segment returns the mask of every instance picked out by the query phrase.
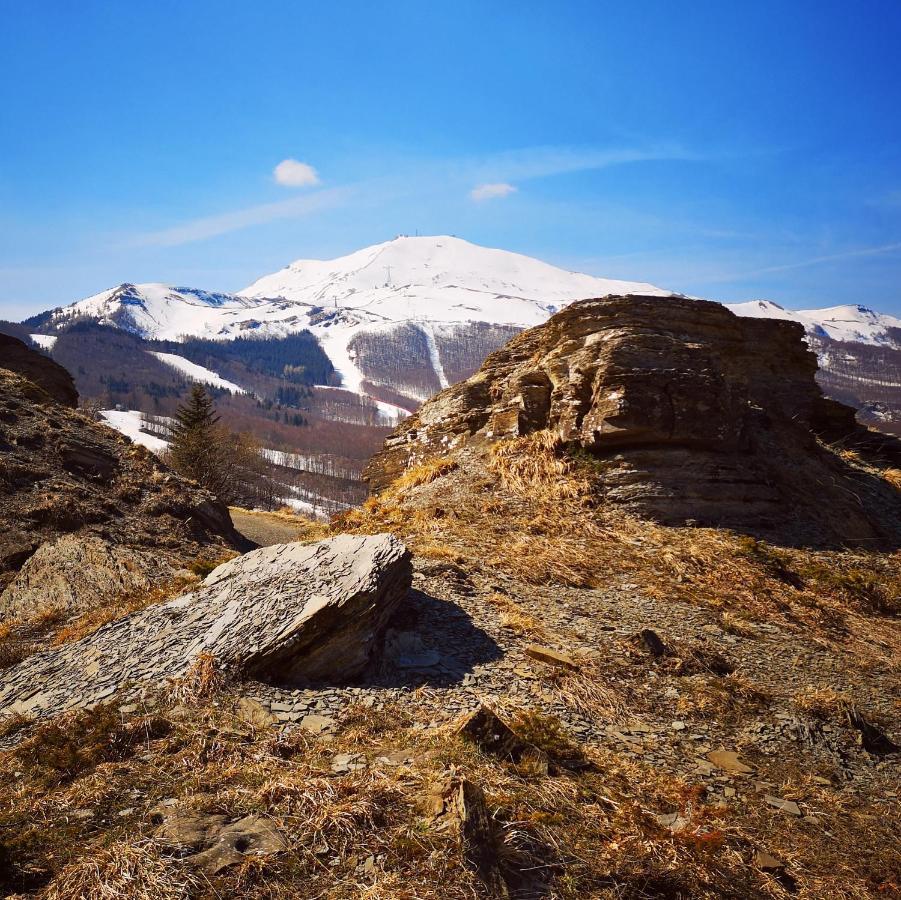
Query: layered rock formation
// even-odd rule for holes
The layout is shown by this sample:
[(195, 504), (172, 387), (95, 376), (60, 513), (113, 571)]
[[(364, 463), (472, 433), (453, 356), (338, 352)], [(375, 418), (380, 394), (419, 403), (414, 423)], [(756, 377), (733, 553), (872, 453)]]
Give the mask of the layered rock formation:
[(163, 686), (168, 678), (183, 676), (202, 654), (210, 654), (223, 671), (282, 684), (295, 684), (327, 680), (341, 684), (360, 674), (379, 645), (388, 619), (408, 591), (413, 576), (410, 553), (396, 538), (386, 535), (360, 537), (343, 535), (319, 543), (277, 545), (252, 551), (213, 570), (198, 590), (165, 603), (153, 605), (110, 624), (78, 642), (38, 654), (4, 672), (0, 692), (0, 715), (18, 713), (41, 719), (72, 708), (92, 706), (125, 689), (133, 692)]
[(219, 557), (227, 547), (241, 547), (245, 543), (233, 529), (227, 509), (206, 491), (166, 469), (152, 454), (74, 408), (77, 398), (67, 371), (15, 339), (0, 336), (0, 603), (0, 616), (24, 615), (44, 607), (76, 612), (148, 586), (149, 582), (166, 577), (202, 552)]
[(474, 376), (436, 396), (398, 428), (364, 473), (376, 493), (409, 467), (430, 459), (471, 451), (500, 440), (547, 429), (565, 445), (586, 451), (594, 462), (599, 498), (668, 524), (697, 523), (793, 531), (797, 539), (869, 543), (897, 539), (900, 512), (897, 491), (854, 472), (818, 443), (817, 434), (827, 432), (830, 439), (856, 431), (852, 410), (823, 398), (815, 380), (816, 358), (803, 341), (803, 327), (793, 322), (739, 318), (719, 304), (674, 297), (624, 296), (578, 302), (494, 352)]

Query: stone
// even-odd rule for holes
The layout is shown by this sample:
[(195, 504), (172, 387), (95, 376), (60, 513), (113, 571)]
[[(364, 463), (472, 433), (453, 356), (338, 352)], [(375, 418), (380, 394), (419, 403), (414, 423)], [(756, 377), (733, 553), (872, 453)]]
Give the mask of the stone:
[(785, 799), (769, 794), (765, 794), (764, 799), (766, 803), (793, 816), (800, 817), (801, 813), (800, 807), (793, 801)]
[(352, 754), (342, 753), (334, 756), (331, 763), (331, 771), (335, 774), (345, 774), (354, 771), (365, 769), (367, 765), (365, 758), (360, 754)]
[(778, 871), (785, 868), (785, 863), (770, 854), (767, 851), (757, 850), (754, 856), (754, 866), (764, 871)]
[(737, 752), (731, 751), (712, 751), (706, 754), (706, 759), (718, 768), (731, 773), (740, 774), (751, 774), (756, 770), (739, 759)]
[(650, 654), (655, 657), (660, 657), (665, 655), (669, 652), (667, 646), (657, 634), (656, 632), (651, 629), (645, 628), (639, 633), (639, 637)]
[(549, 761), (546, 753), (520, 737), (487, 706), (487, 705), (482, 704), (472, 713), (467, 716), (457, 728), (457, 732), (461, 737), (474, 743), (484, 752), (510, 760), (533, 774), (547, 774), (549, 767)]
[(242, 721), (256, 729), (264, 729), (277, 724), (277, 717), (259, 702), (247, 697), (240, 697), (235, 704), (235, 714)]
[(253, 814), (233, 821), (224, 815), (210, 815), (187, 813), (170, 815), (156, 831), (157, 840), (180, 853), (185, 863), (202, 870), (209, 875), (214, 875), (226, 868), (243, 862), (247, 857), (269, 855), (287, 850), (287, 843), (281, 832), (267, 819)]
[(531, 644), (524, 648), (524, 654), (532, 659), (557, 667), (574, 670), (578, 670), (580, 667), (577, 661), (567, 654), (541, 645)]
[(473, 782), (455, 775), (448, 775), (430, 785), (424, 803), (428, 820), (431, 825), (458, 834), (466, 863), (476, 871), (484, 883), (489, 895), (494, 898), (510, 898), (510, 893), (500, 867), (499, 858), (502, 840), (496, 824), (487, 807), (482, 789)]
[(684, 830), (689, 825), (689, 819), (685, 818), (678, 812), (671, 812), (673, 813), (659, 814), (656, 817), (660, 825), (674, 833), (678, 833)]
[(76, 615), (96, 607), (100, 599), (109, 602), (117, 597), (149, 592), (154, 584), (165, 578), (170, 569), (155, 554), (128, 547), (117, 547), (98, 537), (77, 534), (63, 536), (43, 543), (25, 563), (0, 597), (0, 607), (5, 615), (26, 617), (31, 613), (48, 605), (63, 610), (69, 615)]
[[(818, 443), (818, 436), (866, 438), (866, 430), (854, 422), (853, 410), (824, 399), (815, 378), (818, 364), (799, 323), (737, 316), (719, 304), (682, 297), (627, 295), (585, 300), (570, 304), (542, 325), (524, 331), (487, 358), (477, 373), (434, 396), (400, 424), (363, 472), (373, 494), (382, 492), (409, 468), (439, 458), (470, 463), (454, 471), (457, 486), (496, 443), (546, 430), (568, 446), (577, 446), (593, 456), (593, 476), (599, 501), (665, 524), (750, 528), (773, 539), (810, 540), (885, 546), (901, 522), (901, 493), (889, 485), (863, 479), (851, 465)], [(436, 503), (444, 487), (440, 478), (424, 488), (418, 503)]]
[(310, 714), (304, 716), (300, 721), (300, 727), (316, 736), (334, 728), (336, 724), (334, 718), (317, 714)]
[(392, 767), (412, 764), (415, 760), (415, 751), (402, 749), (389, 752), (381, 755), (376, 758), (376, 762)]
[(198, 557), (221, 558), (230, 550), (248, 549), (249, 545), (233, 528), (227, 507), (191, 481), (168, 471), (149, 451), (76, 409), (77, 399), (69, 374), (46, 356), (0, 334), (0, 451), (2, 455), (3, 489), (0, 493), (0, 617), (15, 616), (27, 618), (42, 609), (57, 609), (66, 614), (78, 614), (167, 583)]
[(897, 745), (882, 731), (870, 722), (855, 709), (850, 709), (847, 714), (849, 724), (859, 731), (861, 745), (865, 751), (873, 755), (880, 756), (890, 755), (901, 752), (901, 748)]
[(0, 333), (0, 367), (16, 373), (41, 388), (49, 398), (61, 405), (75, 409), (78, 404), (78, 394), (72, 377), (66, 369), (48, 357), (28, 347), (24, 342), (4, 333)]
[[(131, 690), (182, 676), (202, 653), (213, 658), (221, 672), (277, 683), (329, 680), (340, 684), (362, 673), (374, 655), (389, 617), (406, 594), (411, 582), (410, 552), (391, 535), (363, 536), (341, 535), (316, 543), (275, 545), (250, 552), (215, 569), (195, 592), (142, 609), (110, 624), (77, 642), (49, 650), (5, 670), (0, 689), (0, 715), (14, 707), (37, 718), (54, 715), (69, 707), (91, 705), (129, 684)], [(100, 662), (99, 672), (85, 669), (90, 658)], [(34, 693), (34, 685), (42, 685), (43, 693)]]

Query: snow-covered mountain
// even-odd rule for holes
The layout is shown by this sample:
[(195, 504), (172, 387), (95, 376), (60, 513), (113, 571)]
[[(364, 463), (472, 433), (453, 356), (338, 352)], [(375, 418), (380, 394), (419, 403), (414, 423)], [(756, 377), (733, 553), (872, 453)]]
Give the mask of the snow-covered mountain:
[[(315, 334), (345, 390), (411, 410), (431, 394), (475, 370), (486, 355), (521, 329), (538, 324), (571, 301), (610, 294), (638, 293), (665, 296), (673, 293), (650, 284), (613, 280), (567, 271), (517, 253), (477, 246), (454, 236), (399, 237), (332, 260), (298, 260), (280, 271), (262, 277), (235, 295), (157, 284), (124, 284), (29, 321), (40, 340), (78, 320), (87, 319), (114, 326), (146, 338), (179, 340), (187, 336), (228, 340), (240, 336), (283, 337), (306, 329)], [(765, 299), (726, 305), (737, 315), (796, 320), (814, 337), (901, 348), (898, 339), (901, 320), (857, 305), (793, 312)]]
[(760, 318), (791, 320), (802, 324), (811, 335), (841, 342), (854, 342), (873, 345), (899, 346), (898, 335), (893, 335), (890, 329), (901, 329), (901, 319), (885, 314), (881, 314), (861, 305), (846, 305), (820, 309), (791, 311), (769, 300), (757, 300), (725, 305), (737, 315)]
[(238, 294), (225, 294), (159, 284), (125, 284), (31, 320), (41, 332), (61, 330), (74, 321), (87, 319), (118, 327), (145, 338), (176, 340), (188, 336), (223, 339), (251, 334), (278, 338), (307, 328), (317, 337), (347, 390), (389, 401), (400, 399), (410, 408), (481, 362), (481, 357), (522, 328), (536, 325), (573, 300), (615, 293), (670, 294), (650, 284), (612, 280), (566, 271), (524, 255), (481, 247), (454, 237), (400, 237), (330, 261), (301, 260), (260, 279)]

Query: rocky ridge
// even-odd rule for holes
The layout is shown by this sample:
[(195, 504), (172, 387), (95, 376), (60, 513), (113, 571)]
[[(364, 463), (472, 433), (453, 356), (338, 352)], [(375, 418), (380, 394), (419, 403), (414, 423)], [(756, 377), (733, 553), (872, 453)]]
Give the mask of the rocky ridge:
[(678, 297), (662, 298), (630, 295), (574, 303), (542, 325), (525, 332), (494, 353), (473, 377), (438, 394), (397, 429), (363, 473), (376, 494), (409, 468), (435, 460), (477, 454), (504, 440), (542, 432), (587, 454), (596, 470), (598, 499), (667, 524), (699, 523), (788, 534), (786, 511), (792, 509), (790, 528), (797, 540), (875, 545), (896, 540), (901, 514), (897, 493), (885, 484), (853, 471), (819, 446), (818, 437), (849, 438), (864, 431), (855, 424), (853, 410), (825, 399), (815, 381), (816, 357), (803, 343), (803, 329), (798, 323), (739, 318), (718, 304)]

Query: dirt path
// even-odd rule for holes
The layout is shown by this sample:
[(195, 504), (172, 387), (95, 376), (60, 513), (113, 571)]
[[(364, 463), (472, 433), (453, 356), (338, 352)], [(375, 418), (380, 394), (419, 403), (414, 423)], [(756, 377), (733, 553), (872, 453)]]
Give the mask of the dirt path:
[(320, 536), (317, 532), (320, 526), (316, 523), (299, 517), (293, 518), (284, 514), (253, 511), (231, 506), (229, 510), (236, 530), (247, 538), (260, 546), (264, 546), (301, 540), (311, 540)]

